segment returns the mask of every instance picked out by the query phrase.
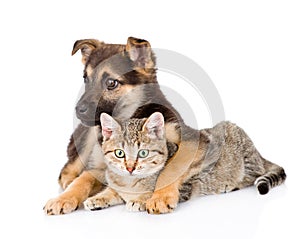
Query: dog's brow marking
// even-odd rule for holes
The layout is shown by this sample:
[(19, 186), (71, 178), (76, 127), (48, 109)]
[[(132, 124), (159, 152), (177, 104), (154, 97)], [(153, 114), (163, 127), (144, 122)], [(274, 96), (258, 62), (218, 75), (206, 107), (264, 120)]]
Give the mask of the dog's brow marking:
[(105, 72), (102, 74), (101, 81), (103, 81), (110, 76), (109, 75), (107, 72)]

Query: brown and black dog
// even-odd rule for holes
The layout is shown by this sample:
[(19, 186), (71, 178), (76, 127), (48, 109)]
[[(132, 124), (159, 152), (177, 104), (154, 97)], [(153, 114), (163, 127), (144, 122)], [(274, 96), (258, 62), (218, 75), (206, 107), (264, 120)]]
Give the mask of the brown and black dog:
[[(90, 195), (100, 190), (104, 185), (104, 174), (106, 167), (104, 163), (102, 168), (94, 169), (89, 163), (92, 156), (102, 161), (103, 157), (99, 141), (101, 142), (100, 113), (105, 112), (121, 120), (132, 118), (143, 118), (148, 117), (155, 112), (160, 112), (164, 115), (167, 140), (178, 145), (178, 150), (161, 173), (156, 184), (156, 189), (151, 199), (149, 199), (146, 206), (149, 213), (167, 213), (173, 211), (179, 201), (179, 190), (185, 170), (192, 164), (194, 160), (202, 157), (208, 142), (208, 138), (202, 135), (199, 130), (193, 129), (186, 125), (180, 116), (163, 94), (157, 82), (155, 57), (148, 41), (129, 37), (126, 45), (108, 44), (93, 39), (79, 40), (74, 44), (72, 55), (81, 50), (84, 67), (84, 73), (85, 91), (76, 106), (76, 113), (81, 122), (72, 135), (67, 151), (69, 160), (62, 169), (59, 178), (59, 183), (65, 191), (57, 198), (49, 200), (44, 208), (45, 212), (50, 215), (69, 213), (76, 209)], [(200, 162), (199, 166), (203, 169), (215, 163), (205, 159)]]

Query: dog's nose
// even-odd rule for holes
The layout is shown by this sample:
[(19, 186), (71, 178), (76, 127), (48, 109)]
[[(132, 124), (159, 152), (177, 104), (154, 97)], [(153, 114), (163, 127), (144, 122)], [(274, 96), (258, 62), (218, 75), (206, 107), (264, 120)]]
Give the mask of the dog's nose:
[(85, 114), (88, 110), (88, 104), (86, 102), (82, 102), (81, 104), (77, 106), (77, 112), (80, 114)]

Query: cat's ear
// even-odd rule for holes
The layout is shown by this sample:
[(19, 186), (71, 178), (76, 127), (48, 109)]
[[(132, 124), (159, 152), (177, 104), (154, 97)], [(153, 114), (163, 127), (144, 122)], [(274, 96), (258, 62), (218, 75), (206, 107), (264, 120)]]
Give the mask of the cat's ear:
[(164, 119), (163, 115), (159, 112), (155, 112), (146, 120), (143, 126), (142, 130), (147, 133), (150, 138), (154, 138), (163, 139), (165, 131), (164, 128)]
[(109, 115), (105, 113), (102, 113), (100, 117), (101, 126), (102, 130), (102, 134), (104, 138), (104, 141), (109, 139), (114, 133), (120, 131), (121, 129), (121, 128), (120, 124)]

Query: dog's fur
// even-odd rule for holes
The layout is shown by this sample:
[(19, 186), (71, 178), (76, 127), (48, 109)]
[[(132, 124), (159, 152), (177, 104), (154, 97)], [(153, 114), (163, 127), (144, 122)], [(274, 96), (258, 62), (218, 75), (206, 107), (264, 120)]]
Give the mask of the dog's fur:
[[(74, 210), (91, 194), (101, 189), (104, 178), (105, 165), (101, 168), (94, 169), (88, 166), (91, 157), (103, 158), (101, 150), (97, 142), (100, 134), (99, 120), (101, 112), (106, 112), (121, 120), (125, 120), (132, 117), (137, 118), (145, 118), (158, 111), (164, 115), (167, 139), (180, 147), (174, 157), (170, 159), (166, 168), (159, 177), (154, 195), (147, 205), (148, 212), (163, 213), (172, 211), (176, 207), (178, 200), (178, 189), (181, 176), (195, 158), (199, 158), (202, 151), (199, 147), (200, 132), (185, 125), (182, 119), (160, 90), (156, 77), (155, 58), (148, 41), (129, 37), (126, 45), (107, 44), (93, 39), (79, 40), (74, 45), (72, 55), (81, 50), (84, 67), (85, 91), (76, 107), (77, 116), (82, 122), (73, 133), (67, 150), (69, 159), (61, 171), (58, 182), (65, 191), (57, 198), (48, 201), (45, 207), (46, 214), (61, 214), (68, 213)], [(113, 80), (117, 80), (118, 84), (114, 89)]]
[[(76, 109), (77, 116), (82, 122), (73, 133), (68, 148), (68, 154), (69, 160), (62, 169), (59, 178), (59, 183), (65, 191), (57, 198), (49, 200), (45, 206), (45, 212), (50, 215), (68, 213), (76, 209), (90, 195), (101, 190), (105, 183), (104, 174), (106, 169), (100, 145), (102, 140), (100, 125), (100, 115), (103, 111), (122, 121), (131, 118), (145, 118), (156, 112), (160, 112), (164, 115), (167, 141), (178, 145), (178, 151), (168, 160), (167, 164), (159, 176), (156, 185), (156, 189), (151, 199), (147, 201), (146, 208), (149, 213), (164, 213), (171, 212), (176, 207), (179, 200), (179, 190), (186, 177), (185, 172), (192, 164), (197, 164), (197, 169), (208, 172), (218, 159), (217, 157), (206, 157), (211, 139), (204, 130), (195, 130), (186, 125), (180, 116), (163, 94), (156, 79), (155, 58), (149, 43), (145, 40), (129, 37), (126, 45), (107, 44), (93, 39), (80, 40), (74, 43), (72, 55), (81, 50), (84, 67), (85, 91), (77, 104)], [(90, 163), (92, 158), (98, 159), (98, 167), (94, 168)]]

